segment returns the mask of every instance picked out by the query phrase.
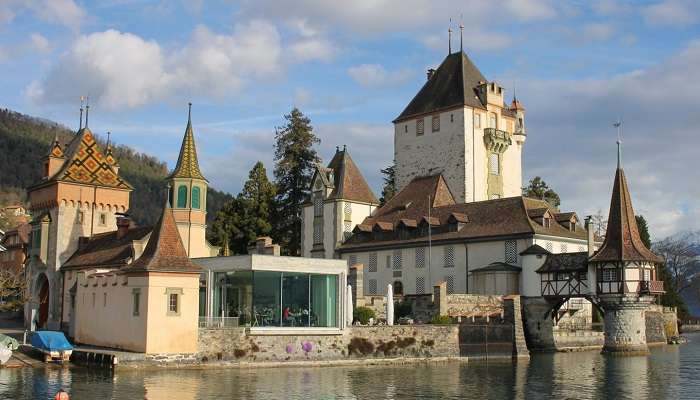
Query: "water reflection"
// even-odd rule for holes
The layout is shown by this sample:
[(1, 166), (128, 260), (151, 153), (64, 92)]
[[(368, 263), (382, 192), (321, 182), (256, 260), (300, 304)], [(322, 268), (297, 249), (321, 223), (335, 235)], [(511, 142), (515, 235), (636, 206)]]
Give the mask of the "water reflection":
[(190, 370), (120, 371), (115, 374), (95, 369), (50, 367), (44, 368), (0, 369), (0, 399), (51, 399), (60, 387), (70, 392), (72, 399), (318, 399), (452, 399), (475, 398), (506, 399), (554, 398), (655, 399), (700, 398), (700, 335), (697, 341), (681, 347), (654, 347), (651, 357), (611, 357), (592, 352), (534, 355), (530, 361), (453, 363), (383, 367), (290, 368), (233, 370)]

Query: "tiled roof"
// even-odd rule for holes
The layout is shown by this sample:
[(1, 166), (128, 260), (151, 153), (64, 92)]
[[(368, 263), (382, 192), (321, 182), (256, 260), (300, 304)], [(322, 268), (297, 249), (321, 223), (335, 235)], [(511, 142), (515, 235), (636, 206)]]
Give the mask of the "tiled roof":
[(346, 149), (336, 151), (335, 155), (328, 165), (328, 169), (332, 169), (334, 173), (334, 186), (328, 198), (337, 199), (341, 199), (360, 202), (375, 204), (379, 203), (377, 199), (364, 178), (359, 169), (350, 156)]
[(166, 204), (159, 220), (154, 227), (146, 247), (143, 253), (138, 259), (122, 270), (126, 272), (199, 272), (201, 268), (192, 262), (188, 256), (181, 239), (179, 233), (171, 208)]
[(403, 120), (414, 116), (448, 108), (465, 105), (477, 108), (484, 109), (485, 107), (477, 95), (476, 88), (481, 82), (486, 83), (486, 79), (465, 53), (460, 51), (447, 56), (441, 64), (395, 121)]
[(640, 237), (624, 172), (622, 168), (618, 167), (615, 178), (612, 195), (605, 239), (600, 249), (590, 259), (594, 262), (639, 261), (662, 263), (664, 259), (649, 250), (643, 243)]
[(559, 272), (582, 271), (587, 271), (588, 252), (577, 252), (575, 253), (569, 253), (549, 254), (543, 264), (536, 272), (540, 273), (545, 272)]
[(470, 270), (470, 272), (474, 273), (491, 272), (496, 272), (498, 271), (503, 272), (519, 272), (523, 269), (515, 265), (510, 264), (502, 262), (494, 262), (486, 266)]
[[(48, 182), (58, 181), (78, 183), (103, 186), (131, 190), (131, 185), (121, 178), (106, 159), (99, 147), (92, 132), (86, 127), (79, 130), (76, 135), (66, 148), (65, 155), (66, 160), (56, 174), (48, 179)], [(46, 181), (36, 184), (43, 185)]]
[[(532, 220), (528, 215), (528, 211), (550, 207), (547, 202), (523, 197), (515, 197), (459, 204), (455, 204), (441, 176), (437, 175), (432, 177), (416, 178), (371, 217), (366, 218), (361, 225), (372, 226), (378, 222), (395, 224), (404, 219), (420, 221), (428, 216), (428, 194), (431, 194), (431, 217), (436, 225), (445, 226), (450, 216), (456, 213), (465, 216), (469, 222), (463, 223), (458, 231), (439, 230), (431, 234), (433, 243), (449, 240), (467, 240), (503, 236), (511, 236), (539, 234), (586, 240), (586, 231), (582, 226), (575, 231), (571, 231), (554, 222), (547, 228)], [(353, 236), (340, 247), (340, 251), (349, 251), (357, 248), (399, 245), (424, 242), (428, 238), (423, 236), (401, 239), (388, 237), (374, 238), (364, 229), (358, 229), (354, 232), (362, 236)], [(410, 204), (406, 207), (398, 207), (403, 204)]]
[(521, 256), (526, 255), (545, 255), (552, 254), (544, 248), (536, 244), (534, 244), (529, 247), (520, 253)]
[(86, 243), (79, 247), (76, 251), (66, 262), (62, 267), (64, 269), (75, 269), (101, 267), (122, 267), (128, 264), (133, 257), (132, 242), (144, 239), (152, 231), (153, 227), (135, 227), (129, 229), (124, 236), (118, 237), (117, 231), (108, 232), (95, 235), (88, 239)]
[(172, 173), (170, 174), (170, 178), (190, 178), (206, 180), (199, 169), (197, 154), (192, 125), (191, 120), (191, 113), (190, 111), (184, 137), (182, 143), (176, 166)]

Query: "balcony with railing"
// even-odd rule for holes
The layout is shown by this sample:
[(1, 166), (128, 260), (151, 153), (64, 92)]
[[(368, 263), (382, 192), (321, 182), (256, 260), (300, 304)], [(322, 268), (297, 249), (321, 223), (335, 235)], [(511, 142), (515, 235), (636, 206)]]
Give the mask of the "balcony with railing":
[(488, 150), (493, 152), (502, 153), (513, 143), (508, 132), (494, 128), (484, 128), (484, 141)]
[(657, 294), (661, 294), (665, 293), (663, 285), (663, 281), (640, 281), (639, 293)]

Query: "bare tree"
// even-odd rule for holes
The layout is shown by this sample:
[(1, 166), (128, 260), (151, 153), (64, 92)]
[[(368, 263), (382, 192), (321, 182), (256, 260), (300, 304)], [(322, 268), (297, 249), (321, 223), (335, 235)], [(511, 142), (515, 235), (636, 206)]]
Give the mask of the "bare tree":
[(26, 301), (28, 293), (26, 280), (23, 273), (6, 270), (2, 270), (0, 273), (0, 311), (19, 311)]
[(680, 294), (685, 290), (700, 283), (700, 258), (697, 249), (697, 245), (691, 241), (689, 234), (674, 238), (667, 238), (654, 244), (654, 251), (666, 260), (665, 268), (675, 286), (676, 291)]

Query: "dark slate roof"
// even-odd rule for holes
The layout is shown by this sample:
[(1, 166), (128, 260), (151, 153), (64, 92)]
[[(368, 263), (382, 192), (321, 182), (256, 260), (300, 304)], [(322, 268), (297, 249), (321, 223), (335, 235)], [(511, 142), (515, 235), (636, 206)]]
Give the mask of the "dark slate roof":
[(171, 208), (166, 204), (162, 214), (158, 222), (154, 227), (146, 247), (142, 255), (134, 262), (122, 270), (126, 272), (198, 272), (202, 269), (190, 260), (181, 240)]
[[(521, 197), (514, 197), (458, 204), (455, 203), (441, 175), (417, 178), (411, 182), (373, 215), (362, 222), (363, 228), (356, 231), (368, 232), (364, 226), (373, 226), (378, 222), (392, 223), (395, 227), (402, 219), (421, 221), (427, 218), (428, 206), (428, 195), (431, 194), (431, 219), (437, 224), (444, 226), (452, 214), (457, 213), (466, 217), (468, 222), (464, 223), (458, 231), (435, 232), (432, 236), (433, 243), (451, 240), (472, 240), (496, 237), (508, 237), (539, 234), (585, 240), (587, 236), (585, 229), (581, 228), (573, 232), (553, 222), (549, 228), (539, 225), (528, 216), (529, 210), (549, 207), (548, 202)], [(401, 245), (426, 242), (428, 237), (414, 237), (406, 239), (390, 238), (374, 238), (365, 234), (363, 238), (347, 240), (338, 250), (349, 251), (359, 248)]]
[(552, 254), (544, 248), (536, 244), (534, 244), (526, 249), (520, 253), (521, 257), (523, 255), (547, 255)]
[(639, 261), (662, 263), (664, 259), (649, 250), (643, 243), (640, 237), (624, 172), (622, 168), (618, 166), (616, 173), (613, 189), (605, 239), (600, 249), (591, 258), (591, 262)]
[(79, 269), (101, 267), (121, 267), (127, 265), (133, 256), (132, 245), (132, 241), (142, 240), (152, 231), (153, 227), (137, 227), (130, 228), (124, 236), (120, 238), (117, 237), (117, 231), (108, 232), (95, 235), (89, 238), (87, 242), (78, 248), (74, 254), (63, 264), (62, 269)]
[(523, 269), (518, 266), (502, 262), (494, 262), (486, 266), (471, 270), (469, 271), (473, 273), (492, 272), (519, 272)]
[(568, 253), (550, 254), (540, 268), (535, 271), (539, 273), (548, 272), (560, 272), (583, 271), (587, 270), (588, 252), (577, 252), (575, 253)]
[(340, 199), (375, 204), (380, 204), (364, 178), (359, 169), (350, 156), (346, 149), (336, 151), (327, 168), (334, 170), (334, 175), (333, 189), (328, 198), (336, 199)]
[(480, 82), (488, 82), (485, 78), (465, 53), (460, 51), (447, 56), (431, 77), (424, 85), (395, 121), (400, 121), (414, 116), (448, 108), (465, 105), (485, 110), (485, 106), (477, 95), (476, 88)]

